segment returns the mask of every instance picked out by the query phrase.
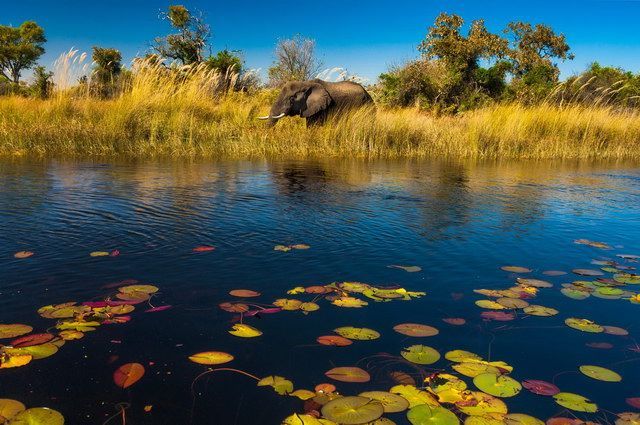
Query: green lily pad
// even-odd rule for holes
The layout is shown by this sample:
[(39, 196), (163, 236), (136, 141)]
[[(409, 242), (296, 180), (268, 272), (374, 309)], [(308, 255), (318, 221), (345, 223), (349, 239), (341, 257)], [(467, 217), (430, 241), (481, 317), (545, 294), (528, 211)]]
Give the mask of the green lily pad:
[(419, 364), (426, 365), (432, 364), (438, 361), (441, 357), (439, 352), (432, 348), (427, 346), (421, 345), (414, 345), (407, 348), (401, 352), (401, 356), (413, 363)]
[(383, 405), (378, 401), (367, 397), (351, 396), (336, 398), (329, 402), (322, 407), (321, 412), (323, 417), (340, 424), (349, 425), (364, 424), (375, 420), (381, 417), (384, 412)]
[(63, 416), (58, 412), (52, 409), (41, 407), (37, 408), (30, 408), (19, 413), (10, 420), (9, 425), (63, 425), (65, 421)]
[(553, 396), (557, 404), (571, 410), (582, 412), (595, 413), (598, 409), (597, 405), (586, 398), (580, 395), (572, 393), (561, 392)]
[(602, 367), (589, 365), (582, 365), (579, 369), (583, 374), (593, 379), (608, 382), (618, 382), (622, 381), (622, 377), (617, 373), (611, 370)]
[(413, 407), (407, 414), (407, 418), (412, 425), (458, 425), (460, 422), (457, 416), (449, 410), (443, 407), (434, 407), (424, 404)]
[(522, 387), (520, 383), (507, 375), (500, 375), (489, 373), (485, 373), (477, 376), (473, 379), (474, 384), (482, 391), (493, 396), (505, 398), (508, 397), (512, 397), (516, 395), (521, 391)]

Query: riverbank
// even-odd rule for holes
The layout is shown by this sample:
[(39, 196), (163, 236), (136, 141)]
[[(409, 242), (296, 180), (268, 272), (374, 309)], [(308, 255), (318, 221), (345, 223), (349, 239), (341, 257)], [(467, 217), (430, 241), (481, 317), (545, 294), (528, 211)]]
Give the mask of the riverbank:
[(593, 159), (640, 159), (640, 112), (619, 112), (607, 107), (566, 106), (506, 104), (488, 107), (456, 116), (434, 116), (412, 109), (392, 110), (379, 108), (374, 123), (364, 111), (322, 127), (306, 129), (302, 119), (285, 118), (271, 129), (255, 117), (267, 112), (274, 92), (265, 91), (252, 95), (233, 93), (217, 100), (186, 93), (141, 92), (134, 90), (112, 100), (100, 100), (87, 97), (57, 96), (48, 100), (13, 97), (0, 98), (0, 156), (132, 157), (309, 157), (419, 158), (434, 157), (464, 158)]

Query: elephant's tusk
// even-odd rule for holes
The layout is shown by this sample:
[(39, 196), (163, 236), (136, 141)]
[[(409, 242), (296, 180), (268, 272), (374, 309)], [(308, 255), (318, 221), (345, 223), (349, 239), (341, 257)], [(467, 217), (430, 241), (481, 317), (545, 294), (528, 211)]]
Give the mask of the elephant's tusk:
[(262, 117), (257, 117), (257, 119), (262, 120), (267, 120), (271, 118), (270, 116), (264, 116)]

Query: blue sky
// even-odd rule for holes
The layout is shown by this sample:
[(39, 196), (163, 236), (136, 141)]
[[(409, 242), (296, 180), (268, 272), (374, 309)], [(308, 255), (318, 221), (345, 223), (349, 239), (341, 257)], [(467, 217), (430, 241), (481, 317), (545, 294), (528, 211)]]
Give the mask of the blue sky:
[(168, 24), (158, 18), (159, 12), (175, 2), (204, 12), (214, 32), (212, 42), (214, 50), (226, 48), (242, 51), (247, 67), (265, 70), (271, 64), (274, 45), (279, 38), (286, 38), (298, 33), (316, 39), (318, 55), (326, 67), (343, 67), (354, 73), (373, 80), (390, 65), (401, 63), (418, 55), (415, 49), (438, 13), (445, 11), (462, 15), (468, 21), (483, 17), (491, 31), (500, 31), (509, 21), (518, 20), (546, 23), (566, 35), (575, 55), (575, 60), (561, 65), (564, 77), (580, 71), (589, 63), (596, 60), (604, 64), (619, 66), (640, 73), (640, 0), (604, 0), (556, 1), (540, 0), (518, 1), (413, 0), (409, 1), (369, 0), (365, 2), (335, 1), (316, 2), (295, 0), (186, 1), (92, 0), (11, 0), (2, 5), (0, 23), (16, 25), (28, 19), (37, 21), (45, 29), (48, 40), (46, 54), (40, 61), (49, 66), (60, 53), (74, 47), (86, 52), (94, 45), (119, 48), (128, 63), (135, 54), (146, 52), (152, 39), (169, 31)]

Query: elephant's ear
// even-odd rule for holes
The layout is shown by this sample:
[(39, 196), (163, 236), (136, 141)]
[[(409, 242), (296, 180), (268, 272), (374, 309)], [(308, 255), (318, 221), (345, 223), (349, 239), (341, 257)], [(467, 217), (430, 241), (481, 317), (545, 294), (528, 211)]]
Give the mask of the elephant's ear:
[(330, 104), (332, 99), (326, 89), (320, 84), (314, 83), (309, 87), (308, 92), (306, 103), (306, 109), (302, 112), (301, 117), (307, 118), (312, 116), (326, 109)]

